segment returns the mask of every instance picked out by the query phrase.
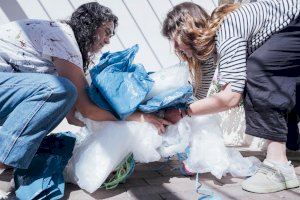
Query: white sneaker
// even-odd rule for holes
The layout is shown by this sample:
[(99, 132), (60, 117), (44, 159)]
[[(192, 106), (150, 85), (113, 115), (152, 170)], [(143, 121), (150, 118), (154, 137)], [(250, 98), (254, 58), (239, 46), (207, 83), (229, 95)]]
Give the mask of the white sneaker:
[(299, 182), (295, 173), (294, 167), (292, 166), (290, 160), (288, 163), (280, 164), (275, 163), (267, 160), (265, 160), (257, 172), (251, 177), (242, 182), (242, 187), (244, 190), (256, 193), (268, 193), (275, 192), (287, 189), (294, 188), (299, 186)]

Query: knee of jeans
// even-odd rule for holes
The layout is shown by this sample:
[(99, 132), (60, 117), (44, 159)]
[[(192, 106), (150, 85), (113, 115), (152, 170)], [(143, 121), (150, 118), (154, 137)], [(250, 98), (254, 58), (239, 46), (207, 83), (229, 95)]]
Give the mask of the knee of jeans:
[(56, 98), (60, 99), (60, 100), (64, 101), (64, 103), (68, 105), (69, 104), (73, 106), (77, 98), (77, 90), (73, 83), (69, 80), (65, 78), (61, 77), (56, 77), (55, 79), (50, 81), (48, 85), (48, 87), (50, 87), (52, 91), (52, 95)]
[(62, 85), (59, 87), (63, 87), (59, 89), (65, 94), (65, 99), (67, 103), (69, 103), (73, 105), (75, 102), (77, 98), (78, 94), (77, 95), (77, 90), (74, 84), (69, 80), (65, 78), (62, 78)]

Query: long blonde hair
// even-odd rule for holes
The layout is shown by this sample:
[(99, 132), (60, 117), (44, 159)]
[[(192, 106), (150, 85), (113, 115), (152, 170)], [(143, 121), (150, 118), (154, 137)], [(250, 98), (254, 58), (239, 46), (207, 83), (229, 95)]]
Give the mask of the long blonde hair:
[[(196, 86), (200, 87), (202, 80), (202, 74), (201, 63), (212, 57), (215, 51), (215, 39), (216, 33), (220, 25), (227, 14), (233, 11), (238, 8), (241, 4), (225, 4), (218, 7), (217, 6), (210, 16), (201, 6), (191, 2), (185, 2), (175, 6), (172, 10), (168, 12), (167, 16), (163, 23), (162, 32), (163, 36), (167, 37), (169, 40), (173, 40), (180, 44), (182, 43), (189, 47), (193, 51), (193, 56), (190, 58), (187, 57), (184, 52), (175, 49), (177, 55), (183, 60), (188, 62), (192, 78)], [(198, 88), (193, 88), (196, 90)]]

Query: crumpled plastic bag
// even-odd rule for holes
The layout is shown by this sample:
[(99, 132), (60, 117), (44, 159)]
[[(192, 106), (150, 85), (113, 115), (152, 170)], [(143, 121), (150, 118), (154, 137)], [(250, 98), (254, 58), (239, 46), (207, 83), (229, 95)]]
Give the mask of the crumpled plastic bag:
[(150, 91), (145, 98), (145, 102), (152, 98), (163, 94), (170, 91), (171, 90), (177, 89), (184, 86), (189, 85), (189, 71), (188, 66), (184, 63), (180, 63), (178, 64), (164, 68), (156, 72), (149, 74), (149, 76), (154, 82), (152, 89)]
[(192, 86), (190, 85), (186, 85), (181, 87), (173, 89), (156, 96), (145, 102), (145, 104), (141, 104), (138, 108), (143, 112), (148, 113), (152, 113), (160, 110), (165, 108), (176, 107), (177, 105), (184, 104), (192, 100), (193, 90)]
[(211, 115), (185, 117), (176, 124), (168, 127), (165, 134), (163, 136), (163, 140), (162, 145), (159, 149), (162, 156), (166, 157), (184, 152), (187, 147), (190, 147), (190, 151), (189, 156), (185, 162), (185, 163), (191, 172), (205, 173), (209, 172), (219, 179), (228, 172), (233, 176), (243, 177), (250, 176), (256, 171), (260, 163), (258, 159), (253, 157), (247, 158), (243, 157), (240, 152), (234, 149), (227, 148), (224, 143), (220, 126), (220, 118), (218, 114), (213, 114)]
[(227, 148), (227, 152), (229, 156), (230, 160), (230, 164), (227, 172), (231, 174), (234, 177), (241, 177), (252, 176), (258, 169), (261, 164), (261, 161), (257, 158), (253, 156), (249, 157), (243, 157), (240, 152), (235, 149), (229, 148)]
[(80, 140), (79, 138), (80, 143), (75, 145), (73, 156), (69, 162), (64, 174), (67, 182), (71, 182), (78, 185), (83, 189), (91, 193), (97, 190), (104, 182), (109, 175), (120, 163), (128, 154), (132, 152), (136, 161), (144, 163), (158, 161), (161, 157), (156, 149), (161, 145), (162, 139), (157, 130), (152, 124), (130, 121), (104, 122), (99, 122), (83, 118), (82, 116), (77, 117), (86, 124), (86, 127), (81, 129)]
[[(225, 173), (229, 166), (229, 158), (226, 152), (226, 148), (223, 141), (222, 136), (222, 132), (219, 125), (219, 121), (216, 115), (206, 115), (202, 116), (185, 117), (175, 125), (183, 127), (176, 132), (180, 135), (177, 141), (181, 142), (177, 144), (175, 143), (169, 146), (163, 141), (164, 146), (159, 148), (161, 152), (165, 152), (169, 149), (172, 148), (173, 151), (168, 155), (171, 156), (175, 152), (184, 152), (186, 147), (190, 146), (190, 152), (189, 156), (186, 161), (185, 161), (189, 168), (192, 172), (196, 172), (203, 173), (210, 172), (218, 178), (221, 178), (224, 173)], [(165, 135), (170, 135), (168, 128)], [(170, 138), (167, 140), (170, 141)]]
[[(100, 60), (99, 64), (93, 67), (90, 71), (92, 86), (88, 89), (88, 93), (93, 102), (95, 102), (98, 106), (111, 112), (119, 119), (124, 119), (134, 112), (138, 106), (145, 98), (148, 93), (152, 88), (153, 82), (149, 77), (144, 67), (140, 64), (132, 64), (133, 60), (138, 50), (138, 45), (134, 45), (134, 46), (126, 50), (113, 53), (104, 53)], [(96, 87), (99, 92), (94, 92)]]
[(194, 172), (204, 173), (209, 172), (219, 179), (228, 172), (235, 176), (243, 177), (252, 175), (257, 168), (260, 161), (254, 158), (243, 158), (241, 154), (236, 150), (225, 147), (219, 123), (218, 115), (206, 115), (202, 116), (185, 117), (176, 124), (168, 127), (165, 134), (159, 136), (157, 130), (152, 124), (128, 121), (108, 122), (97, 122), (79, 117), (80, 120), (84, 121), (87, 127), (82, 129), (78, 139), (79, 143), (75, 147), (72, 158), (69, 163), (65, 172), (66, 180), (78, 185), (89, 192), (93, 192), (98, 189), (109, 175), (128, 154), (132, 152), (136, 161), (143, 163), (158, 161), (161, 157), (168, 157), (185, 151), (186, 147), (190, 146), (190, 153), (188, 158), (185, 162), (190, 170)]
[(169, 125), (166, 130), (166, 131), (163, 135), (162, 145), (159, 147), (159, 151), (162, 157), (170, 157), (177, 154), (177, 153), (181, 153), (185, 152), (186, 147), (188, 147), (190, 142), (191, 130), (191, 128), (188, 122), (188, 118), (182, 118), (184, 119), (180, 120), (177, 124)]

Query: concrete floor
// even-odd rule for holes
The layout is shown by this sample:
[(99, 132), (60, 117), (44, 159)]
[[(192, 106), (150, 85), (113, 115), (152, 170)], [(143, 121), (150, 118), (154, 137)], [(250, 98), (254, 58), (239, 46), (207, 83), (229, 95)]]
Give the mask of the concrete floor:
[[(106, 200), (160, 200), (164, 199), (171, 200), (196, 200), (202, 196), (195, 192), (195, 177), (185, 177), (181, 175), (179, 171), (173, 169), (178, 167), (178, 162), (173, 160), (160, 171), (156, 171), (162, 164), (162, 162), (156, 162), (148, 164), (137, 164), (134, 172), (125, 184), (119, 185), (116, 189), (110, 190), (99, 189), (92, 194), (90, 194), (76, 186), (71, 184), (67, 184), (64, 199), (77, 200), (108, 199)], [(257, 200), (261, 199), (266, 200), (289, 199), (293, 200), (300, 199), (300, 188), (268, 194), (254, 194), (242, 190), (240, 184), (243, 179), (239, 178), (233, 178), (229, 176), (223, 177), (220, 181), (209, 174), (201, 174), (200, 180), (204, 188), (214, 192), (216, 196), (220, 197), (225, 200), (230, 199), (242, 200), (246, 199), (253, 200)], [(293, 161), (299, 180), (300, 178), (300, 152), (290, 152), (288, 157)], [(247, 156), (254, 155), (261, 159), (264, 159), (264, 153), (244, 151), (242, 153)], [(14, 200), (14, 197), (9, 198)], [(8, 172), (7, 177), (10, 175)]]

